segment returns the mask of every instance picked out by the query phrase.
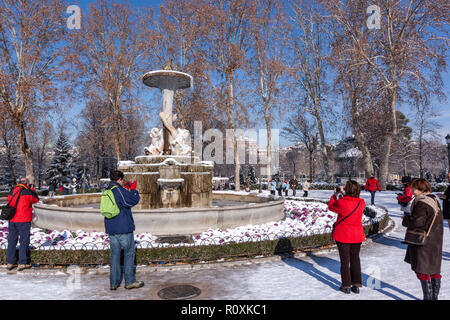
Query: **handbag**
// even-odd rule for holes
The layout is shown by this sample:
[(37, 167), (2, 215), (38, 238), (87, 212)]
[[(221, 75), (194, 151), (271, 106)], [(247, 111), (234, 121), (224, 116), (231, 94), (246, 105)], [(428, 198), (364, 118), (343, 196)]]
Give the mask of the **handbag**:
[(420, 246), (426, 245), (425, 244), (431, 230), (435, 220), (439, 212), (435, 213), (435, 214), (429, 228), (428, 227), (428, 231), (420, 230), (407, 230), (405, 236), (404, 243)]
[[(22, 188), (14, 194), (11, 199), (7, 204), (8, 205), (3, 206), (1, 211), (0, 218), (2, 220), (11, 220), (14, 216), (16, 212), (16, 208), (20, 198), (23, 188)], [(19, 195), (16, 201), (16, 207), (13, 207), (10, 205), (12, 201), (14, 198), (19, 192)]]
[(333, 224), (332, 233), (333, 234), (335, 230), (335, 227), (341, 223), (346, 219), (352, 215), (357, 209), (359, 206), (361, 201), (359, 201), (355, 209), (348, 215), (344, 218), (338, 222)]

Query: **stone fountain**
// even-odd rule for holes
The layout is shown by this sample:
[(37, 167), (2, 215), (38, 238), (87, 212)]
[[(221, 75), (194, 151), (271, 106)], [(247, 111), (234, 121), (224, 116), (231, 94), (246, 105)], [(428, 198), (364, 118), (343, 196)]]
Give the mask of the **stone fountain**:
[(160, 114), (162, 127), (152, 129), (150, 134), (152, 141), (150, 146), (144, 149), (145, 155), (137, 157), (134, 162), (126, 161), (119, 163), (119, 170), (124, 172), (126, 180), (136, 180), (141, 199), (136, 209), (195, 207), (206, 207), (211, 206), (213, 163), (199, 162), (199, 158), (194, 156), (191, 147), (191, 140), (189, 130), (173, 127), (176, 117), (173, 113), (173, 98), (176, 91), (191, 88), (193, 84), (193, 78), (188, 74), (173, 70), (168, 62), (164, 70), (158, 70), (147, 73), (143, 76), (143, 83), (147, 86), (160, 89), (162, 96), (162, 110)]
[[(150, 87), (161, 89), (163, 101), (160, 116), (162, 126), (151, 130), (151, 145), (144, 149), (145, 155), (136, 157), (134, 161), (121, 161), (117, 167), (124, 172), (126, 180), (137, 181), (137, 188), (141, 197), (139, 204), (132, 209), (136, 227), (136, 233), (149, 232), (156, 236), (191, 235), (200, 233), (211, 228), (233, 228), (244, 225), (264, 223), (281, 220), (284, 216), (283, 209), (284, 199), (276, 196), (260, 196), (255, 193), (243, 194), (224, 192), (212, 192), (213, 176), (213, 163), (200, 160), (192, 151), (189, 131), (172, 127), (177, 118), (173, 115), (173, 98), (176, 90), (192, 88), (193, 78), (185, 73), (175, 71), (167, 64), (165, 70), (152, 71), (143, 76), (143, 83)], [(33, 224), (38, 227), (53, 230), (76, 230), (81, 229), (89, 232), (104, 230), (104, 218), (99, 211), (100, 194), (92, 194), (70, 195), (44, 199), (38, 204), (34, 205), (34, 213)]]

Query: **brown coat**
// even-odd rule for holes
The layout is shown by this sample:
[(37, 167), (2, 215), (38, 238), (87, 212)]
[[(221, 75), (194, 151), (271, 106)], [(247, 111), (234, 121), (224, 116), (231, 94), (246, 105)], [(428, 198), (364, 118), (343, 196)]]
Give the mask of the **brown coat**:
[[(410, 245), (409, 243), (404, 261), (411, 264), (411, 269), (417, 273), (431, 275), (440, 274), (441, 270), (443, 235), (443, 215), (438, 202), (436, 207), (439, 212), (435, 220), (425, 244), (424, 246)], [(404, 216), (402, 224), (404, 226), (409, 230), (417, 229), (427, 231), (431, 223), (435, 213), (435, 209), (429, 204), (434, 204), (429, 200), (433, 200), (434, 196), (430, 194), (431, 195), (416, 197), (412, 205), (411, 214), (408, 216)]]

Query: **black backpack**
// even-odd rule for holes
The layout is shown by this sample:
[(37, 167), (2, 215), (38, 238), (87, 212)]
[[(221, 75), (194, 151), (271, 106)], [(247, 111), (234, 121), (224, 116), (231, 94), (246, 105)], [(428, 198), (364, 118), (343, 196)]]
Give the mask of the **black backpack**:
[[(21, 189), (15, 193), (10, 200), (7, 205), (3, 206), (1, 211), (0, 218), (2, 220), (11, 220), (14, 216), (16, 212), (16, 208), (19, 201), (23, 188), (19, 188)], [(19, 195), (16, 201), (16, 206), (14, 207), (13, 207), (10, 205), (14, 198), (19, 192)]]

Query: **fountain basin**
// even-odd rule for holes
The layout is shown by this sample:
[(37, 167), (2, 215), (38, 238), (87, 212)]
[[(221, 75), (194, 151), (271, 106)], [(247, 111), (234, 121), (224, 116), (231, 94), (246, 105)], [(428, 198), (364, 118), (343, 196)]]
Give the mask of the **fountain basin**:
[[(212, 192), (212, 199), (219, 202), (232, 202), (232, 205), (226, 206), (170, 208), (132, 210), (137, 233), (143, 233), (148, 232), (156, 236), (197, 234), (210, 229), (224, 229), (253, 224), (260, 224), (280, 220), (284, 218), (283, 208), (284, 204), (284, 198), (272, 197), (261, 197), (254, 193), (246, 194), (237, 194), (221, 192)], [(53, 198), (46, 198), (34, 206), (35, 215), (33, 219), (33, 224), (40, 228), (55, 230), (62, 230), (66, 229), (74, 231), (79, 229), (89, 232), (97, 231), (104, 232), (104, 218), (94, 206), (99, 204), (101, 194), (86, 194), (84, 195), (70, 195)], [(73, 206), (88, 206), (92, 204), (92, 208), (76, 208)]]

